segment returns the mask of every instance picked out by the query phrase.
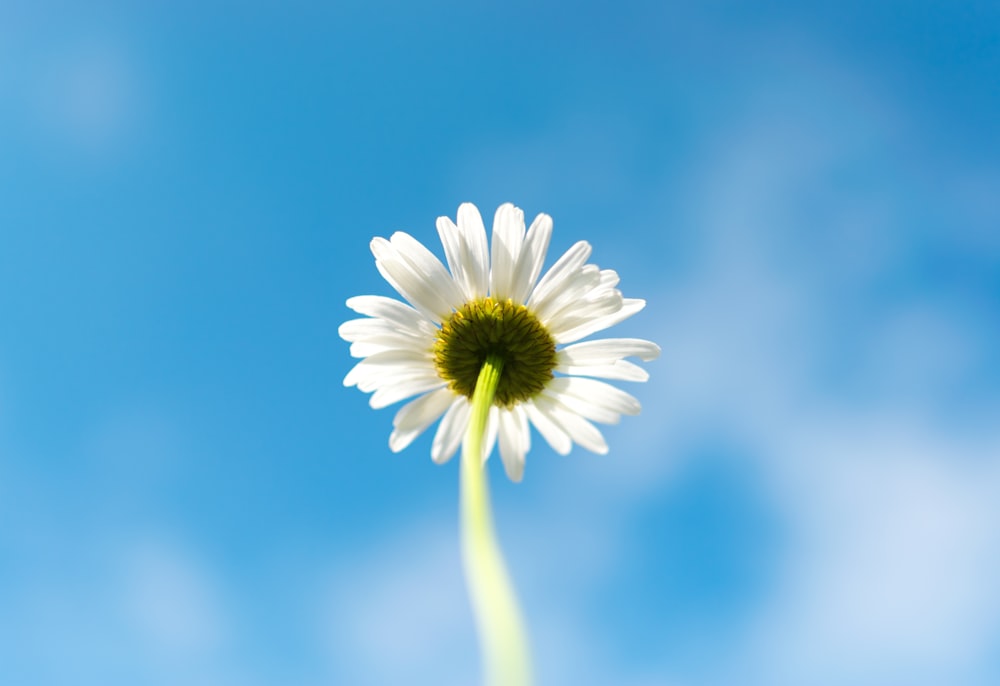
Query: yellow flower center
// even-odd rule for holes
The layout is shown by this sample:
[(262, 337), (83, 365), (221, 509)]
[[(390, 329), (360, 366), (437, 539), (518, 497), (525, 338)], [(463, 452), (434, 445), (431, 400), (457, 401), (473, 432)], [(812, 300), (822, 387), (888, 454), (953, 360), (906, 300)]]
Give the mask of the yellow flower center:
[(509, 407), (537, 395), (553, 377), (556, 360), (555, 341), (538, 319), (524, 306), (511, 301), (499, 302), (487, 297), (468, 302), (444, 321), (434, 345), (435, 366), (439, 375), (448, 382), (454, 392), (471, 398), (483, 364), (491, 353), (502, 359), (502, 370), (494, 401), (496, 405)]

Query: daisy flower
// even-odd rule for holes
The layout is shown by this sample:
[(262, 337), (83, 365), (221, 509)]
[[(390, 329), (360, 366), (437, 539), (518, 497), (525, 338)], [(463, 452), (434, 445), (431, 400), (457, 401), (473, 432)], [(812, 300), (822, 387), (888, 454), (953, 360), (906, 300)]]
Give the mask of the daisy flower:
[(370, 243), (379, 272), (407, 302), (373, 295), (350, 298), (346, 305), (366, 317), (345, 322), (339, 330), (355, 357), (363, 358), (346, 376), (344, 384), (371, 393), (370, 406), (380, 408), (416, 396), (396, 413), (389, 445), (397, 453), (440, 419), (430, 452), (435, 462), (444, 463), (462, 446), (460, 514), (463, 560), (468, 587), (485, 660), (485, 683), (489, 686), (529, 686), (532, 682), (528, 644), (520, 609), (494, 532), (484, 463), (498, 441), (506, 474), (514, 481), (521, 481), (530, 444), (530, 426), (534, 426), (558, 454), (568, 453), (574, 442), (596, 453), (607, 452), (607, 443), (592, 422), (616, 423), (623, 414), (637, 414), (641, 407), (633, 396), (599, 379), (646, 381), (648, 373), (625, 358), (654, 359), (660, 348), (647, 340), (622, 338), (578, 342), (639, 312), (646, 302), (621, 297), (618, 274), (587, 263), (592, 248), (585, 240), (575, 244), (541, 277), (552, 230), (552, 218), (540, 213), (526, 231), (523, 212), (509, 203), (499, 206), (494, 219), (491, 250), (480, 213), (472, 204), (463, 204), (458, 209), (457, 224), (444, 216), (436, 222), (449, 268), (413, 237), (401, 231)]
[(602, 434), (593, 422), (613, 424), (624, 414), (639, 414), (641, 404), (631, 395), (599, 379), (646, 382), (648, 373), (625, 358), (655, 359), (660, 348), (650, 341), (626, 337), (578, 342), (641, 311), (646, 301), (622, 297), (617, 272), (587, 263), (592, 246), (579, 240), (542, 275), (553, 226), (551, 217), (540, 213), (526, 230), (523, 211), (508, 203), (497, 208), (493, 224), (491, 249), (481, 215), (472, 203), (459, 206), (456, 222), (442, 216), (436, 221), (448, 268), (422, 244), (404, 231), (373, 239), (370, 246), (380, 273), (407, 302), (372, 294), (350, 298), (346, 306), (365, 317), (342, 323), (338, 334), (350, 343), (351, 356), (363, 358), (347, 375), (343, 383), (371, 393), (370, 406), (379, 409), (417, 395), (396, 413), (388, 445), (398, 453), (440, 418), (431, 449), (432, 460), (443, 464), (455, 454), (470, 423), (473, 393), (486, 360), (494, 360), (499, 372), (481, 446), (484, 461), (497, 443), (507, 476), (520, 482), (531, 442), (530, 425), (560, 454), (567, 454), (574, 443), (598, 454), (609, 450)]

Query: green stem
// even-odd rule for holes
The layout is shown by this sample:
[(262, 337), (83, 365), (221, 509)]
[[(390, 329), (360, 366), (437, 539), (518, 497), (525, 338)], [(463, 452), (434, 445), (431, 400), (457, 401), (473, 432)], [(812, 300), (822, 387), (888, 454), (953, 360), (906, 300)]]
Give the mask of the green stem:
[(503, 360), (491, 354), (483, 364), (473, 393), (471, 415), (463, 446), (461, 466), (461, 533), (463, 560), (468, 588), (484, 657), (485, 682), (487, 686), (530, 686), (531, 680), (527, 641), (517, 600), (496, 538), (492, 520), (488, 485), (482, 458), (482, 447), (488, 418), (502, 370)]

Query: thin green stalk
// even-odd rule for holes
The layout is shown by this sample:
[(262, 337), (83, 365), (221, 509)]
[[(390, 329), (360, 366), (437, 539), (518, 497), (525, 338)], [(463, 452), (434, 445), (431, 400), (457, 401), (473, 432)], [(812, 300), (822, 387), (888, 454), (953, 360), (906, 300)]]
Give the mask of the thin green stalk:
[(461, 535), (464, 569), (484, 659), (485, 686), (528, 686), (532, 683), (527, 641), (520, 610), (495, 534), (491, 512), (488, 484), (482, 461), (482, 447), (488, 418), (503, 367), (503, 360), (491, 354), (482, 366), (473, 395), (471, 415), (463, 446), (461, 469)]

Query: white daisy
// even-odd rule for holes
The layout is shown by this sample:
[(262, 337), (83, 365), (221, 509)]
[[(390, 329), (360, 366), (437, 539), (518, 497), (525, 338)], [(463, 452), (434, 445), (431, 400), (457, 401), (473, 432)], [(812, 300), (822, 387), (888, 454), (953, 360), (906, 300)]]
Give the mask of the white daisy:
[(444, 464), (460, 446), (470, 413), (470, 399), (486, 355), (493, 354), (503, 360), (502, 373), (489, 417), (483, 458), (488, 457), (497, 440), (507, 475), (521, 481), (532, 424), (558, 454), (567, 454), (574, 442), (595, 453), (607, 453), (607, 443), (592, 422), (617, 423), (622, 414), (639, 414), (641, 404), (631, 395), (598, 379), (647, 381), (648, 372), (624, 358), (655, 359), (660, 348), (648, 340), (625, 338), (577, 341), (616, 324), (642, 310), (646, 301), (621, 297), (618, 273), (586, 263), (592, 246), (579, 240), (539, 280), (551, 236), (552, 218), (540, 213), (526, 231), (523, 212), (509, 203), (497, 208), (490, 251), (481, 215), (473, 204), (460, 205), (456, 222), (441, 216), (436, 223), (450, 271), (422, 243), (400, 231), (387, 240), (378, 236), (370, 242), (379, 272), (409, 304), (387, 297), (370, 295), (350, 298), (346, 306), (366, 317), (347, 321), (339, 329), (340, 336), (351, 343), (350, 355), (363, 359), (345, 376), (344, 384), (372, 394), (369, 405), (377, 409), (418, 395), (397, 412), (388, 445), (397, 453), (440, 418), (430, 454), (435, 462)]

